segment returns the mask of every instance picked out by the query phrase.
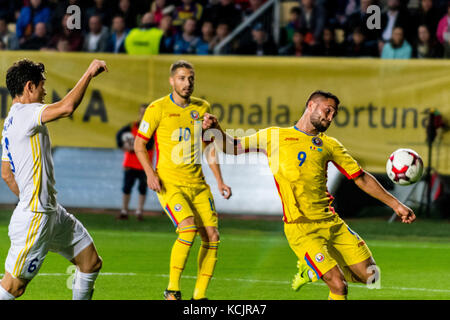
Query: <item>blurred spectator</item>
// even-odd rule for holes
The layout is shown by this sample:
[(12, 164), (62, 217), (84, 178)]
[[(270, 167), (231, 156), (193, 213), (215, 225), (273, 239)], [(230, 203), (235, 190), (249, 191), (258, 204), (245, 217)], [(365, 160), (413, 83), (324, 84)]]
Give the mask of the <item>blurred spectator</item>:
[(384, 43), (390, 41), (395, 27), (400, 27), (403, 29), (404, 37), (410, 41), (413, 36), (412, 32), (413, 24), (410, 15), (407, 10), (401, 10), (401, 4), (400, 0), (387, 0), (387, 10), (382, 13), (381, 18), (381, 39)]
[[(122, 127), (116, 134), (116, 142), (118, 147), (124, 151), (124, 156), (122, 164), (124, 173), (124, 177), (122, 187), (122, 208), (120, 214), (116, 218), (120, 220), (127, 220), (129, 213), (129, 205), (132, 189), (137, 179), (139, 184), (138, 187), (139, 194), (138, 205), (136, 211), (136, 216), (139, 221), (143, 221), (143, 209), (147, 192), (147, 178), (144, 170), (134, 151), (134, 141), (148, 104), (142, 104), (139, 109), (139, 115), (137, 120)], [(154, 142), (153, 137), (147, 142), (146, 149), (151, 160), (153, 157), (153, 150)]]
[(82, 15), (86, 17), (87, 25), (85, 25), (89, 30), (90, 18), (93, 16), (99, 16), (102, 24), (105, 26), (109, 27), (111, 25), (111, 21), (112, 15), (111, 9), (106, 0), (94, 0), (94, 6), (88, 7), (84, 15)]
[[(354, 13), (359, 11), (360, 4), (360, 0), (330, 0), (326, 2), (326, 6), (328, 15), (327, 20), (328, 23), (336, 28), (345, 25), (349, 17)], [(332, 8), (330, 11), (330, 4), (334, 4), (334, 11)]]
[(360, 0), (359, 10), (351, 14), (346, 21), (345, 26), (344, 24), (345, 36), (346, 40), (351, 41), (352, 39), (355, 28), (359, 28), (361, 32), (363, 32), (365, 40), (369, 42), (372, 41), (375, 43), (380, 37), (380, 31), (377, 29), (368, 29), (367, 24), (367, 20), (370, 16), (370, 14), (367, 14), (367, 8), (374, 4), (375, 0)]
[(350, 57), (378, 57), (378, 51), (376, 43), (372, 41), (366, 41), (365, 34), (360, 27), (355, 27), (351, 39), (346, 41), (345, 48), (345, 56)]
[(209, 21), (213, 21), (217, 25), (220, 23), (225, 23), (233, 29), (241, 22), (241, 13), (239, 9), (235, 6), (234, 0), (219, 0), (218, 3), (210, 4), (206, 6), (203, 19)]
[(442, 20), (439, 21), (436, 33), (437, 38), (440, 43), (444, 45), (450, 43), (450, 2), (449, 0), (447, 7), (447, 12), (445, 16), (440, 19)]
[(330, 27), (325, 27), (323, 30), (322, 35), (317, 44), (313, 48), (313, 55), (318, 56), (324, 56), (337, 57), (342, 55), (342, 49), (340, 45), (335, 41), (335, 35), (334, 30)]
[(108, 52), (119, 53), (125, 53), (125, 47), (124, 45), (125, 39), (129, 31), (126, 29), (126, 25), (124, 17), (120, 15), (115, 15), (112, 21), (111, 34), (109, 38), (107, 50)]
[(420, 0), (420, 6), (417, 10), (412, 13), (412, 19), (415, 23), (415, 30), (417, 30), (420, 25), (427, 25), (429, 31), (434, 35), (436, 32), (438, 23), (441, 16), (439, 11), (433, 4), (433, 0)]
[(125, 28), (129, 30), (137, 26), (137, 12), (135, 6), (133, 6), (131, 0), (119, 0), (117, 4), (117, 6), (113, 13), (113, 18), (119, 15), (123, 17), (125, 22)]
[(431, 33), (427, 25), (423, 24), (418, 27), (418, 39), (416, 44), (414, 48), (414, 52), (413, 56), (417, 58), (442, 58), (443, 54), (443, 49), (440, 43), (435, 39), (434, 34)]
[[(221, 22), (217, 25), (216, 30), (216, 35), (213, 40), (212, 43), (212, 50), (228, 36), (230, 32), (230, 28), (228, 24), (223, 22)], [(226, 54), (231, 54), (235, 51), (232, 42), (229, 42), (221, 48), (219, 54), (225, 55)]]
[(240, 10), (246, 10), (250, 5), (250, 1), (248, 0), (234, 0), (234, 3), (236, 7)]
[(183, 25), (183, 30), (182, 34), (177, 34), (174, 45), (174, 54), (195, 54), (196, 46), (200, 38), (195, 35), (196, 27), (196, 20), (193, 18), (188, 18)]
[(189, 19), (193, 19), (197, 21), (201, 19), (203, 13), (203, 9), (202, 5), (193, 0), (181, 0), (182, 4), (175, 8), (174, 12), (173, 21), (173, 26), (178, 27), (184, 26), (185, 22)]
[(167, 0), (154, 0), (151, 7), (151, 12), (152, 12), (154, 16), (154, 20), (155, 24), (159, 25), (162, 19), (165, 15), (173, 14), (175, 7), (174, 5), (166, 5)]
[(164, 15), (161, 20), (160, 23), (160, 28), (163, 32), (163, 35), (160, 42), (160, 53), (173, 53), (174, 48), (175, 36), (176, 31), (172, 25), (172, 16), (168, 15)]
[(9, 31), (6, 18), (0, 18), (0, 39), (5, 47), (6, 50), (16, 50), (20, 47), (19, 46), (15, 33)]
[[(273, 17), (273, 13), (271, 8), (263, 12), (252, 24), (252, 25), (256, 25), (258, 24), (263, 26), (263, 28), (266, 32), (270, 32), (272, 27)], [(243, 20), (247, 19), (263, 5), (265, 1), (263, 0), (249, 0), (249, 7), (245, 10), (243, 12)]]
[(392, 34), (391, 41), (385, 44), (382, 50), (381, 59), (410, 59), (412, 56), (412, 47), (405, 38), (403, 29), (400, 27), (394, 27)]
[[(15, 22), (14, 11), (14, 1), (8, 0), (0, 0), (0, 19), (5, 19), (7, 24), (8, 23), (11, 22)], [(7, 47), (7, 45), (8, 44), (4, 43), (3, 44)]]
[(20, 45), (20, 49), (23, 50), (39, 50), (44, 47), (46, 47), (50, 39), (47, 33), (46, 23), (40, 22), (35, 25), (35, 26), (33, 35), (28, 39)]
[(311, 54), (311, 50), (309, 46), (309, 45), (304, 42), (304, 34), (299, 30), (295, 30), (292, 37), (292, 42), (291, 42), (285, 46), (279, 49), (279, 53), (280, 55), (289, 56), (302, 56), (309, 55)]
[(163, 31), (155, 26), (153, 18), (153, 15), (150, 11), (144, 14), (141, 20), (141, 26), (138, 28), (134, 28), (130, 31), (125, 40), (125, 49), (128, 54), (144, 54), (148, 55), (153, 54), (158, 54), (160, 46), (162, 35), (163, 37)]
[(67, 14), (62, 17), (61, 22), (61, 30), (52, 37), (48, 45), (48, 47), (53, 49), (57, 49), (58, 43), (61, 41), (66, 40), (68, 43), (68, 51), (81, 51), (83, 47), (83, 42), (84, 38), (80, 30), (72, 29), (68, 29), (67, 24), (67, 20), (71, 16)]
[(107, 50), (109, 35), (108, 28), (102, 24), (102, 20), (100, 16), (94, 15), (89, 18), (89, 31), (84, 38), (83, 51), (90, 52), (106, 52)]
[(6, 50), (6, 46), (4, 42), (0, 39), (0, 51)]
[(32, 36), (34, 32), (34, 28), (37, 23), (42, 22), (46, 24), (50, 24), (51, 14), (50, 8), (45, 5), (42, 0), (30, 0), (30, 5), (24, 7), (20, 10), (20, 14), (16, 24), (16, 35), (19, 40), (20, 44), (24, 43), (26, 39)]
[(68, 52), (72, 51), (72, 48), (70, 42), (66, 39), (60, 38), (62, 39), (59, 39), (56, 46), (56, 50), (59, 52)]
[(325, 23), (326, 17), (323, 8), (315, 4), (315, 0), (301, 0), (300, 28), (306, 31), (305, 38), (305, 42), (310, 45), (314, 45), (317, 40), (320, 39)]
[(262, 24), (258, 24), (253, 27), (252, 32), (252, 39), (251, 41), (240, 46), (238, 50), (238, 54), (249, 55), (265, 56), (270, 55), (276, 55), (278, 51), (276, 46), (274, 42), (270, 38), (270, 37), (264, 29)]
[(196, 45), (196, 54), (201, 55), (207, 55), (212, 53), (213, 46), (214, 34), (215, 33), (213, 23), (210, 21), (204, 21), (202, 25), (201, 31), (202, 35)]
[(284, 28), (283, 29), (284, 34), (281, 36), (285, 38), (282, 42), (283, 43), (291, 43), (292, 41), (293, 36), (294, 32), (300, 29), (300, 19), (301, 11), (300, 7), (295, 6), (291, 8), (289, 13), (288, 22)]

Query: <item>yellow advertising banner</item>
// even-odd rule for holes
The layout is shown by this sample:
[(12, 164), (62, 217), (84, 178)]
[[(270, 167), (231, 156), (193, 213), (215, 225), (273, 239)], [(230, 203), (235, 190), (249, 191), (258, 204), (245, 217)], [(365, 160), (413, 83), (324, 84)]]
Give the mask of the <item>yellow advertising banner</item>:
[[(430, 109), (436, 110), (446, 119), (450, 119), (450, 60), (400, 60), (257, 57), (181, 56), (163, 55), (147, 57), (107, 54), (66, 53), (10, 51), (1, 53), (0, 60), (1, 79), (0, 84), (0, 123), (2, 124), (11, 104), (11, 99), (6, 88), (5, 79), (6, 71), (12, 63), (23, 57), (44, 63), (46, 68), (46, 103), (51, 103), (60, 99), (73, 87), (84, 72), (93, 58), (104, 59), (108, 64), (109, 72), (101, 75), (92, 81), (82, 103), (71, 119), (64, 119), (48, 124), (53, 146), (68, 146), (110, 148), (115, 146), (115, 134), (121, 127), (137, 118), (139, 105), (150, 102), (170, 93), (169, 76), (169, 66), (178, 59), (184, 59), (194, 63), (196, 75), (194, 96), (205, 98), (212, 106), (212, 111), (219, 119), (223, 128), (235, 130), (236, 135), (243, 135), (247, 129), (259, 129), (271, 126), (292, 126), (301, 116), (308, 96), (317, 89), (329, 91), (337, 95), (341, 101), (341, 107), (338, 115), (327, 133), (341, 141), (366, 170), (374, 172), (384, 172), (387, 158), (397, 148), (410, 148), (416, 150), (427, 165), (426, 123)], [(433, 145), (433, 157), (432, 166), (442, 174), (450, 174), (450, 133), (441, 130)]]

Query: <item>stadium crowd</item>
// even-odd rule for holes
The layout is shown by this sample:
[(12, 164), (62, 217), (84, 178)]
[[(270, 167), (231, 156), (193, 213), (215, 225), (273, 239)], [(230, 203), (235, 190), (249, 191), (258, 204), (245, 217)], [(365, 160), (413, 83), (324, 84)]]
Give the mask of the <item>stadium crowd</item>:
[[(238, 26), (262, 6), (266, 0), (92, 0), (67, 0), (63, 1), (39, 0), (0, 0), (0, 50), (42, 50), (65, 51), (104, 52), (136, 54), (162, 54), (166, 53), (207, 55), (214, 53), (214, 48)], [(244, 29), (241, 34), (220, 48), (219, 54), (305, 56), (374, 57), (397, 59), (422, 58), (450, 58), (450, 0), (298, 0), (296, 4), (291, 0), (287, 16), (281, 20), (278, 42), (273, 35), (273, 8), (268, 9)], [(369, 29), (366, 22), (372, 14), (366, 13), (369, 5), (378, 5), (381, 9), (381, 29)], [(74, 17), (66, 13), (69, 5), (76, 5), (81, 8), (80, 29), (72, 28)]]

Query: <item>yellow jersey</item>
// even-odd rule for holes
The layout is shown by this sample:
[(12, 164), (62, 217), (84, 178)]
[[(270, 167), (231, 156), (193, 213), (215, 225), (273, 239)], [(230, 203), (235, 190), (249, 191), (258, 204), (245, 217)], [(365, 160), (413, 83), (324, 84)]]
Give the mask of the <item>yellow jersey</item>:
[(187, 106), (183, 107), (177, 105), (170, 94), (151, 103), (147, 108), (137, 134), (139, 136), (147, 141), (153, 136), (155, 142), (156, 162), (155, 166), (157, 174), (163, 183), (168, 183), (176, 185), (197, 184), (205, 182), (201, 164), (202, 158), (202, 123), (204, 112), (210, 112), (210, 106), (208, 102), (199, 98), (191, 97), (190, 102)]
[(333, 198), (327, 189), (327, 167), (330, 160), (349, 180), (361, 175), (362, 170), (358, 163), (352, 158), (342, 144), (337, 140), (322, 133), (315, 135), (309, 135), (294, 127), (285, 128), (272, 127), (261, 130), (254, 134), (240, 139), (238, 146), (245, 152), (257, 151), (266, 153), (268, 158), (270, 168), (274, 176), (275, 182), (283, 205), (283, 219), (286, 223), (326, 219), (336, 214), (332, 205)]

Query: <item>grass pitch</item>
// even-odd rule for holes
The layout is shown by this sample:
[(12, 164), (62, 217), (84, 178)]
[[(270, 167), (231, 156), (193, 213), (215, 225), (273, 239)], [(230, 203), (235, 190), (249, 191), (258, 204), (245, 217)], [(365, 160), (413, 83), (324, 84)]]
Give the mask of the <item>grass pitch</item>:
[[(381, 271), (381, 289), (368, 289), (362, 284), (349, 284), (349, 299), (369, 300), (374, 299), (388, 300), (399, 299), (450, 299), (450, 221), (432, 221), (420, 219), (410, 226), (398, 223), (388, 224), (386, 220), (374, 219), (361, 219), (353, 220), (344, 218), (349, 226), (365, 239)], [(296, 272), (296, 257), (289, 247), (283, 232), (283, 221), (251, 220), (242, 220), (234, 218), (225, 218), (220, 220), (221, 241), (217, 266), (208, 291), (209, 298), (215, 300), (300, 300), (327, 299), (328, 289), (322, 281), (307, 285), (296, 293), (290, 287), (291, 280)], [(78, 214), (72, 211), (88, 229), (104, 262), (102, 271), (97, 280), (94, 299), (129, 300), (161, 300), (168, 281), (168, 274), (170, 250), (176, 237), (173, 226), (165, 215), (148, 217), (139, 223), (133, 216), (127, 221), (116, 221), (111, 214)], [(45, 300), (62, 300), (71, 299), (71, 291), (67, 286), (71, 264), (59, 255), (50, 252), (39, 273), (28, 286), (27, 291), (20, 299)], [(191, 299), (197, 270), (196, 262), (200, 238), (197, 237), (182, 278), (183, 299)], [(8, 225), (12, 210), (0, 210), (0, 273), (4, 273), (4, 262), (9, 248)]]

